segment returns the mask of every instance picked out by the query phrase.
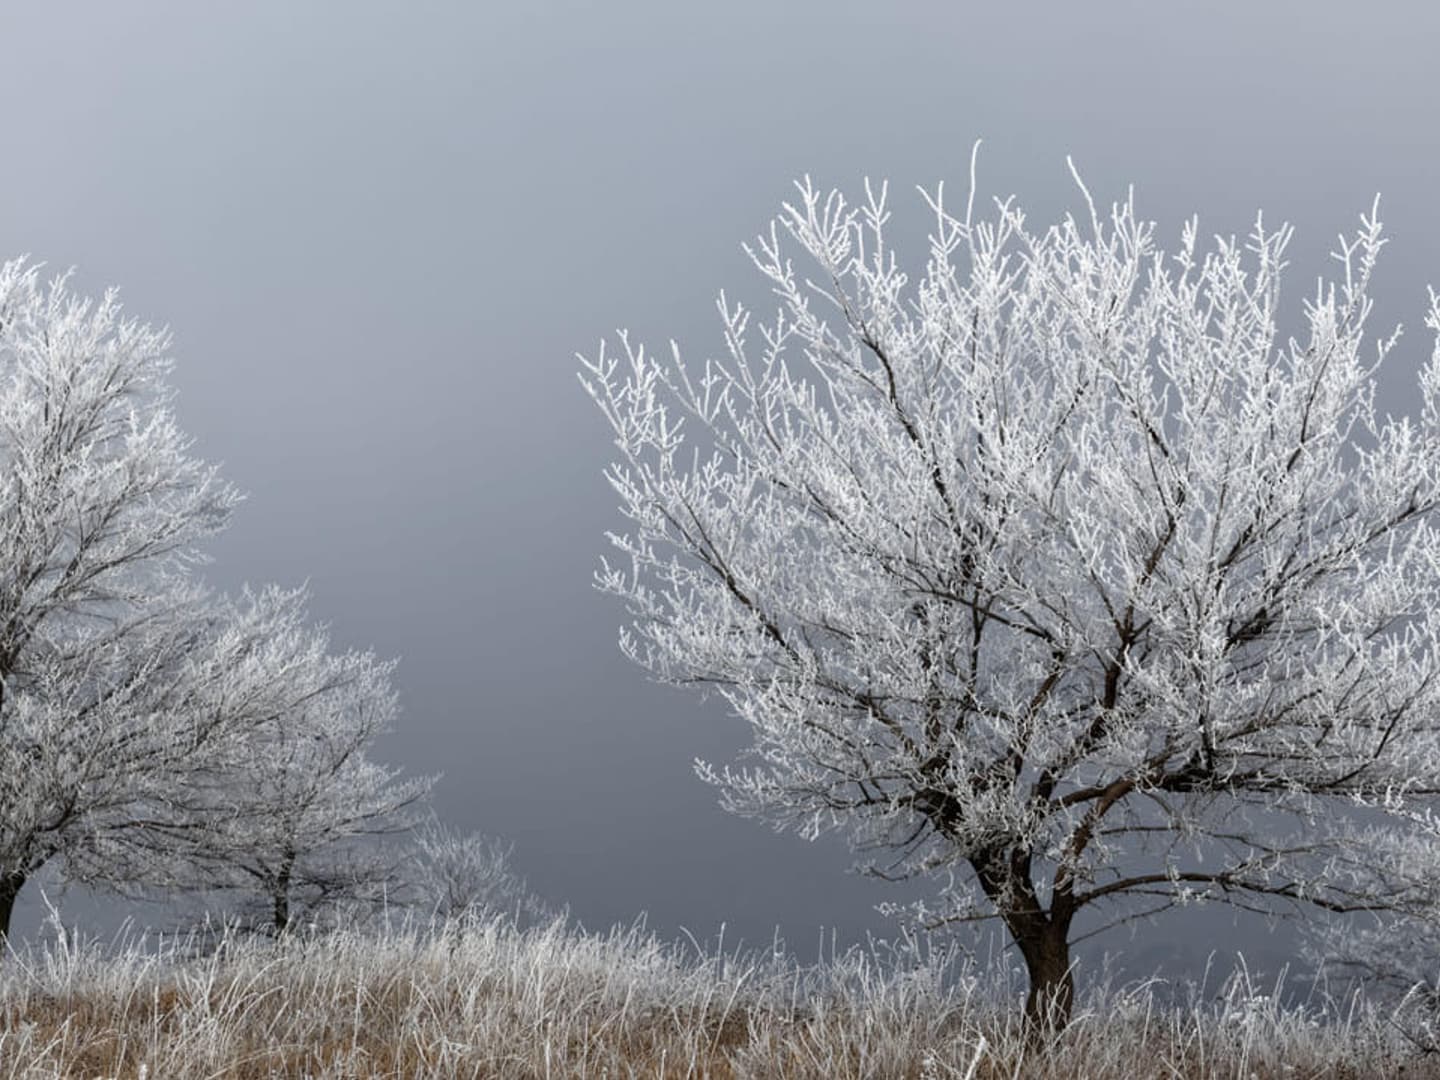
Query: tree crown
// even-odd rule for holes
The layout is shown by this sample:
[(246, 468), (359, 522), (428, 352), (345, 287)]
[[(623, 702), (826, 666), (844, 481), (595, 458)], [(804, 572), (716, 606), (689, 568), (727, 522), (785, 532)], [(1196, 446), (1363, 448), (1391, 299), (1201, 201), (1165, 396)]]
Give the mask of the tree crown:
[[(1372, 377), (1396, 335), (1367, 352), (1368, 285), (1384, 240), (1375, 207), (1336, 252), (1344, 273), (1305, 302), (1303, 338), (1281, 340), (1276, 313), (1289, 228), (1257, 222), (1245, 242), (1220, 237), (1202, 254), (1193, 218), (1168, 256), (1129, 198), (1101, 214), (1081, 184), (1087, 212), (1036, 232), (1013, 200), (998, 201), (988, 221), (973, 214), (973, 183), (962, 217), (927, 193), (933, 219), (924, 274), (912, 284), (886, 241), (887, 191), (869, 185), (859, 207), (804, 180), (776, 223), (746, 251), (780, 302), (767, 322), (720, 296), (726, 353), (699, 366), (621, 341), (583, 364), (582, 381), (614, 430), (619, 457), (606, 473), (633, 531), (609, 537), (622, 561), (604, 563), (597, 584), (629, 605), (622, 649), (661, 680), (718, 691), (754, 733), (749, 768), (698, 767), (729, 808), (812, 834), (844, 829), (880, 874), (951, 873), (943, 919), (999, 914), (1016, 938), (1048, 926), (1063, 934), (1081, 906), (1124, 898), (1158, 907), (1202, 897), (1266, 906), (1302, 900), (1342, 909), (1397, 903), (1360, 865), (1350, 804), (1440, 788), (1440, 569), (1433, 519), (1440, 492), (1440, 349), (1419, 371), (1417, 419), (1378, 416)], [(792, 244), (810, 261), (808, 277), (788, 255)], [(1428, 324), (1440, 331), (1434, 294)]]

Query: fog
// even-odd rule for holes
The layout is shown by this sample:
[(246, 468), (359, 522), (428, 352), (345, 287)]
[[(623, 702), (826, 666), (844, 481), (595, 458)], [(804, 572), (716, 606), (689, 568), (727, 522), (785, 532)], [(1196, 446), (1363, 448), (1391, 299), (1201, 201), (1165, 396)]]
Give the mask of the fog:
[[(863, 177), (890, 178), (899, 237), (917, 252), (927, 220), (915, 184), (962, 187), (979, 137), (981, 198), (1016, 193), (1036, 223), (1077, 207), (1067, 153), (1103, 202), (1135, 185), (1138, 207), (1170, 237), (1197, 211), (1203, 235), (1247, 231), (1257, 209), (1297, 225), (1288, 300), (1296, 312), (1338, 231), (1351, 228), (1378, 190), (1392, 237), (1377, 277), (1375, 326), (1409, 326), (1382, 382), (1382, 408), (1406, 409), (1405, 385), (1430, 346), (1421, 326), (1427, 281), (1440, 282), (1440, 143), (1431, 134), (1440, 99), (1431, 72), (1440, 10), (1401, 3), (1363, 14), (1340, 2), (1044, 5), (826, 2), (687, 4), (265, 2), (226, 6), (133, 1), (114, 5), (12, 5), (0, 18), (8, 96), (0, 171), (0, 248), (77, 270), (83, 289), (121, 285), (128, 312), (175, 330), (180, 423), (248, 496), (205, 573), (219, 585), (307, 581), (336, 642), (399, 657), (404, 726), (377, 751), (413, 773), (443, 772), (435, 810), (454, 825), (507, 836), (531, 885), (593, 927), (647, 915), (659, 931), (768, 944), (776, 930), (803, 953), (826, 927), (845, 940), (894, 929), (872, 906), (920, 892), (850, 876), (843, 843), (802, 841), (726, 815), (690, 770), (695, 756), (730, 761), (747, 734), (718, 704), (650, 684), (616, 649), (621, 610), (589, 587), (608, 530), (621, 524), (602, 472), (612, 437), (576, 382), (577, 360), (620, 326), (657, 347), (674, 338), (694, 358), (721, 349), (715, 294), (766, 299), (739, 245), (765, 227), (799, 174), (857, 191)], [(1290, 941), (1228, 914), (1199, 933), (1174, 919), (1102, 942), (1141, 966), (1180, 947), (1192, 966), (1216, 943), (1282, 957)], [(65, 917), (115, 919), (118, 908), (69, 893)], [(37, 932), (39, 894), (24, 897), (16, 932)]]

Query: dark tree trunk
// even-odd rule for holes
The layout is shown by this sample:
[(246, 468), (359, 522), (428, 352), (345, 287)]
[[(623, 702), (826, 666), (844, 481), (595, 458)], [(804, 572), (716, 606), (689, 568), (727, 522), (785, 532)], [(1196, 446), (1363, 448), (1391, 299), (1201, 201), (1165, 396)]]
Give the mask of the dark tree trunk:
[(293, 871), (294, 857), (287, 851), (283, 859), (280, 870), (275, 879), (272, 892), (274, 928), (277, 936), (286, 933), (290, 926), (291, 917), (289, 899)]
[(0, 875), (0, 956), (3, 956), (8, 940), (15, 901), (27, 878), (23, 873), (12, 872)]
[(1062, 1030), (1070, 1021), (1074, 999), (1074, 985), (1069, 946), (1069, 932), (1074, 910), (1066, 898), (1054, 897), (1049, 912), (1043, 908), (1030, 878), (1031, 864), (1029, 852), (993, 850), (972, 855), (971, 861), (984, 891), (995, 905), (1006, 928), (1026, 962), (1029, 986), (1025, 1009), (1026, 1028), (1031, 1037), (1042, 1040)]
[(1049, 921), (1034, 934), (1016, 935), (1016, 943), (1026, 963), (1029, 987), (1025, 1008), (1026, 1027), (1032, 1036), (1043, 1037), (1056, 1034), (1067, 1026), (1071, 1018), (1075, 991), (1068, 938), (1068, 923)]

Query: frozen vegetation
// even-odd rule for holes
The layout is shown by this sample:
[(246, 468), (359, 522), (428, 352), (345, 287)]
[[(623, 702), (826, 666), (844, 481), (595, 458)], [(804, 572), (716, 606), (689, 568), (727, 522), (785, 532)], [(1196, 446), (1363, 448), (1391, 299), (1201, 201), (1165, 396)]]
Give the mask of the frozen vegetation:
[[(1012, 199), (976, 216), (973, 182), (962, 213), (933, 192), (923, 271), (912, 279), (889, 246), (887, 189), (869, 186), (858, 207), (806, 181), (749, 253), (779, 304), (768, 322), (721, 295), (725, 354), (700, 364), (650, 354), (628, 338), (582, 362), (582, 381), (616, 436), (609, 477), (628, 525), (597, 583), (627, 606), (621, 648), (656, 679), (719, 694), (754, 737), (745, 766), (697, 767), (729, 809), (805, 835), (844, 834), (878, 877), (929, 879), (935, 892), (904, 924), (926, 931), (991, 919), (1014, 947), (1001, 971), (915, 948), (846, 953), (809, 968), (781, 956), (686, 952), (635, 929), (591, 936), (544, 912), (493, 841), (421, 824), (431, 784), (369, 757), (400, 714), (390, 661), (334, 647), (299, 590), (268, 587), (219, 596), (200, 571), (241, 496), (193, 451), (174, 414), (169, 334), (125, 316), (113, 291), (91, 301), (23, 259), (0, 264), (0, 946), (0, 1076), (544, 1076), (1089, 1077), (1433, 1074), (1440, 919), (1440, 345), (1416, 368), (1412, 416), (1380, 414), (1374, 377), (1399, 334), (1371, 335), (1371, 276), (1385, 240), (1375, 207), (1335, 251), (1339, 273), (1304, 304), (1301, 336), (1280, 333), (1280, 285), (1290, 231), (1257, 217), (1249, 237), (1203, 244), (1193, 219), (1167, 252), (1130, 197), (1102, 212), (1079, 184), (1087, 213), (1037, 231)], [(1390, 998), (1326, 997), (1294, 1010), (1242, 979), (1189, 997), (1153, 984), (1076, 992), (1071, 951), (1082, 919), (1110, 926), (1198, 902), (1308, 918), (1318, 953)], [(234, 929), (106, 949), (69, 940), (27, 950), (7, 941), (13, 905), (44, 874), (126, 895), (222, 898)], [(1440, 334), (1440, 298), (1431, 293), (1427, 325)]]
[[(1027, 968), (1030, 1020), (1060, 1028), (1073, 1007), (1072, 935), (1086, 919), (1117, 923), (1195, 902), (1324, 920), (1364, 911), (1387, 919), (1371, 938), (1337, 935), (1333, 945), (1359, 970), (1392, 969), (1395, 941), (1429, 941), (1412, 953), (1434, 972), (1440, 825), (1430, 803), (1440, 787), (1440, 348), (1412, 372), (1412, 415), (1395, 417), (1376, 408), (1376, 373), (1399, 336), (1370, 330), (1372, 272), (1385, 242), (1376, 205), (1335, 248), (1335, 279), (1317, 283), (1294, 336), (1281, 330), (1281, 284), (1291, 230), (1257, 215), (1248, 237), (1203, 239), (1193, 217), (1167, 250), (1131, 196), (1103, 208), (1075, 176), (1082, 212), (1037, 228), (1012, 198), (977, 208), (973, 171), (962, 207), (928, 192), (929, 243), (908, 255), (896, 250), (886, 187), (867, 183), (858, 203), (804, 179), (771, 227), (745, 248), (772, 295), (756, 310), (720, 294), (724, 347), (711, 359), (648, 351), (626, 334), (582, 362), (581, 380), (615, 434), (609, 478), (626, 523), (596, 581), (626, 605), (621, 649), (657, 680), (719, 695), (753, 736), (742, 766), (698, 766), (727, 809), (804, 835), (843, 834), (877, 877), (929, 879), (936, 893), (915, 915), (929, 927), (987, 919), (1003, 926)], [(1440, 301), (1432, 292), (1427, 326), (1440, 332)]]
[(510, 917), (471, 917), (434, 925), (405, 924), (379, 933), (233, 937), (198, 955), (184, 938), (160, 945), (140, 938), (116, 947), (53, 941), (7, 958), (0, 980), (0, 1078), (65, 1077), (229, 1078), (292, 1077), (693, 1077), (931, 1078), (1336, 1077), (1440, 1077), (1440, 1063), (1426, 1058), (1390, 1013), (1350, 996), (1282, 1009), (1274, 987), (1256, 987), (1241, 975), (1223, 985), (1182, 988), (1178, 1007), (1163, 1007), (1154, 983), (1081, 992), (1072, 1023), (1047, 1045), (1028, 1038), (1005, 974), (983, 974), (962, 957), (914, 947), (856, 949), (809, 966), (774, 952), (709, 951), (663, 943), (640, 926), (589, 935), (558, 919), (522, 929)]

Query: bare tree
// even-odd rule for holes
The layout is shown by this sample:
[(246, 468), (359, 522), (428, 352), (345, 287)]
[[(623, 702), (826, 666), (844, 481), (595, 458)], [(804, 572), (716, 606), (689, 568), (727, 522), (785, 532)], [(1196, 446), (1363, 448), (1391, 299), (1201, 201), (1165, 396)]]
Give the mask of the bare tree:
[(326, 631), (305, 624), (303, 593), (269, 590), (261, 595), (265, 603), (285, 610), (284, 625), (271, 634), (265, 666), (284, 684), (275, 712), (247, 743), (247, 756), (191, 785), (184, 815), (164, 839), (174, 867), (172, 884), (239, 896), (241, 909), (260, 907), (259, 923), (277, 934), (301, 919), (309, 923), (354, 913), (350, 909), (382, 904), (398, 883), (399, 854), (374, 839), (411, 829), (417, 805), (434, 785), (431, 778), (400, 779), (397, 770), (378, 764), (368, 756), (377, 737), (393, 728), (399, 702), (390, 681), (394, 666), (367, 652), (330, 653)]
[[(924, 272), (913, 286), (887, 242), (884, 187), (856, 207), (803, 181), (798, 198), (748, 252), (780, 303), (753, 343), (750, 312), (720, 296), (726, 355), (698, 366), (622, 344), (583, 363), (582, 381), (614, 429), (620, 457), (607, 474), (634, 531), (610, 538), (624, 562), (604, 565), (597, 584), (629, 605), (622, 650), (661, 680), (716, 691), (753, 730), (752, 768), (698, 768), (730, 809), (814, 834), (845, 830), (881, 876), (932, 875), (944, 886), (927, 924), (998, 917), (1027, 964), (1031, 1023), (1064, 1023), (1073, 1002), (1070, 943), (1079, 914), (1089, 927), (1203, 899), (1267, 911), (1387, 909), (1410, 901), (1371, 868), (1354, 799), (1370, 802), (1401, 835), (1412, 823), (1385, 810), (1385, 791), (1434, 792), (1440, 783), (1440, 563), (1434, 519), (1440, 488), (1440, 349), (1419, 372), (1415, 420), (1377, 417), (1372, 376), (1395, 336), (1362, 356), (1371, 271), (1384, 240), (1374, 209), (1337, 252), (1344, 274), (1305, 303), (1305, 340), (1279, 339), (1275, 320), (1288, 230), (1257, 224), (1246, 242), (1221, 238), (1202, 256), (1193, 219), (1168, 258), (1128, 199), (1101, 215), (1081, 184), (1088, 214), (1036, 232), (1011, 200), (975, 220), (973, 181), (963, 216), (926, 194), (934, 220)], [(792, 241), (813, 263), (812, 278), (797, 271), (786, 250)]]
[(7, 930), (14, 899), (30, 875), (55, 858), (91, 877), (126, 876), (131, 838), (145, 831), (131, 817), (137, 807), (160, 805), (179, 779), (227, 751), (228, 739), (254, 716), (208, 714), (186, 706), (189, 697), (214, 696), (224, 647), (239, 645), (240, 625), (225, 639), (191, 575), (196, 542), (222, 528), (238, 496), (195, 458), (173, 420), (166, 386), (168, 335), (123, 318), (113, 292), (97, 304), (71, 295), (62, 276), (44, 287), (35, 268), (14, 260), (0, 267), (0, 677), (0, 934)]
[[(232, 601), (211, 596), (197, 580), (198, 543), (223, 528), (239, 496), (192, 454), (173, 417), (168, 334), (123, 317), (113, 291), (96, 303), (72, 294), (63, 275), (44, 285), (35, 266), (16, 260), (0, 266), (0, 941), (7, 932), (15, 899), (31, 876), (52, 863), (68, 878), (115, 889), (194, 884), (196, 873), (176, 856), (213, 831), (214, 793), (243, 773), (253, 791), (269, 784), (280, 748), (303, 741), (330, 748), (332, 713), (393, 710), (384, 667), (365, 657), (323, 658), (323, 637), (303, 628), (301, 594), (269, 590)], [(343, 756), (333, 767), (370, 776)]]
[[(1348, 915), (1342, 913), (1307, 925), (1307, 953), (1329, 980), (1351, 991), (1362, 987), (1371, 1001), (1384, 1004), (1388, 1022), (1426, 1053), (1440, 1052), (1440, 823), (1431, 798), (1414, 796), (1394, 788), (1383, 796), (1384, 818), (1357, 837), (1352, 873), (1367, 877), (1370, 891), (1397, 899), (1387, 910)], [(1405, 828), (1393, 827), (1396, 819), (1404, 822)]]
[(462, 833), (450, 826), (433, 821), (415, 834), (417, 873), (415, 883), (418, 904), (441, 919), (467, 915), (509, 914), (519, 919), (546, 916), (548, 909), (510, 864), (513, 845), (497, 838), (476, 833)]

